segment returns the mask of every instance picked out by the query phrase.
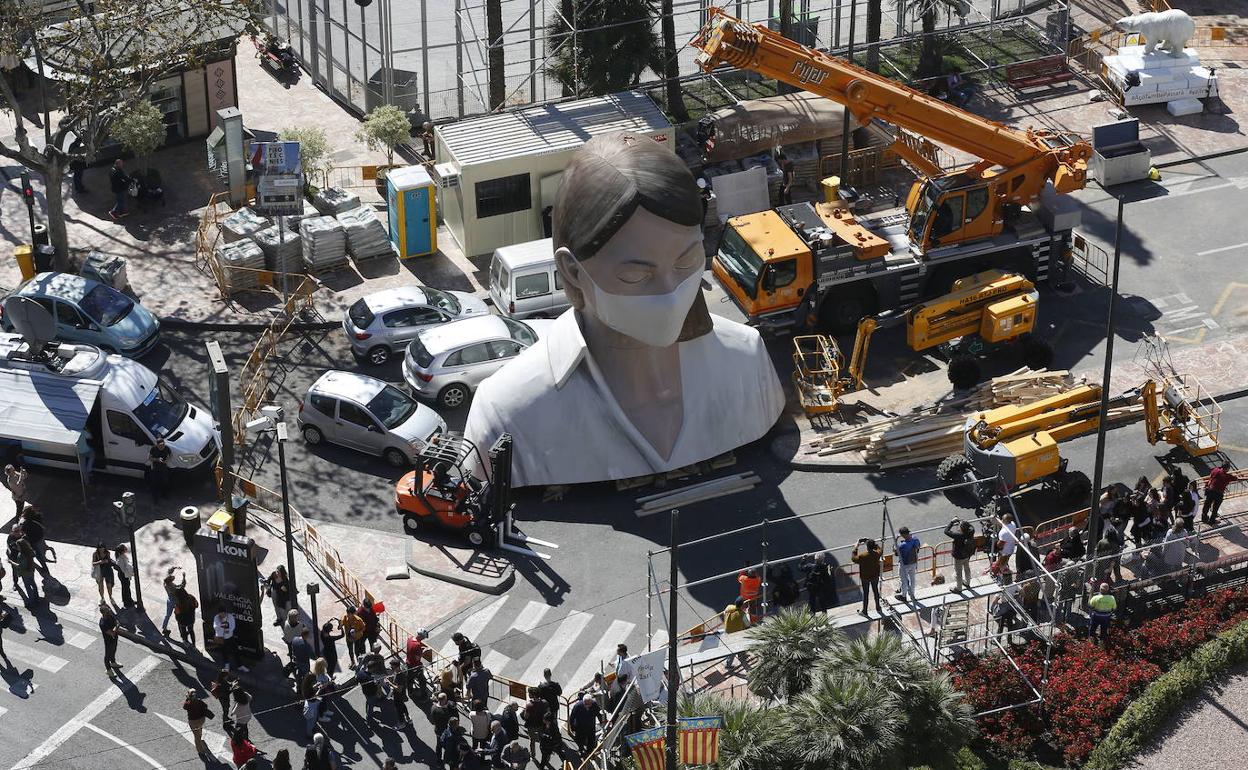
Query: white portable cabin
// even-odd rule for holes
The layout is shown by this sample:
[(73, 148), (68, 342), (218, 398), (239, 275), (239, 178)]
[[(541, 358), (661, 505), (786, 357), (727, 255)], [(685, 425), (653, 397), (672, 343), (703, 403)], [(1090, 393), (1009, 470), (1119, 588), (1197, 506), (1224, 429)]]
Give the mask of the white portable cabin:
[(653, 100), (639, 90), (549, 105), (455, 122), (435, 129), (440, 211), (453, 237), (467, 257), (488, 254), (496, 248), (546, 238), (543, 211), (554, 204), (561, 175), (574, 153), (592, 136), (627, 131), (649, 136), (675, 152), (674, 128)]

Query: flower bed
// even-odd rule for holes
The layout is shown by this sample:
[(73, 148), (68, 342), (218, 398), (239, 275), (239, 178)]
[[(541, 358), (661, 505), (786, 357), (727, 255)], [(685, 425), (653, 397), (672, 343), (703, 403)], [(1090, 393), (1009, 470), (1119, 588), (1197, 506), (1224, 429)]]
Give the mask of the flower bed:
[[(1129, 631), (1115, 628), (1109, 647), (1063, 635), (1055, 641), (1044, 702), (985, 716), (980, 721), (981, 738), (996, 752), (1009, 756), (1059, 754), (1071, 765), (1085, 760), (1137, 694), (1169, 668), (1220, 633), (1248, 619), (1248, 588), (1221, 591), (1185, 603), (1182, 607)], [(969, 656), (950, 666), (956, 683), (977, 713), (1024, 702), (1036, 697), (1005, 656), (996, 654), (980, 657)], [(1015, 655), (1015, 661), (1030, 681), (1038, 685), (1043, 676), (1044, 648), (1035, 642)]]

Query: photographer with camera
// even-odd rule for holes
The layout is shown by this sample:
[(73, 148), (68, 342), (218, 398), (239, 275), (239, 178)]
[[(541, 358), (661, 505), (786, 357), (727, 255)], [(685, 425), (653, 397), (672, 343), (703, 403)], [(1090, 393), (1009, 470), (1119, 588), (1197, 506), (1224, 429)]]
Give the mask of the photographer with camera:
[(883, 613), (880, 601), (880, 588), (879, 584), (881, 571), (882, 548), (873, 540), (869, 538), (860, 538), (854, 548), (850, 559), (859, 567), (859, 578), (863, 594), (861, 614), (868, 617), (868, 597), (874, 590), (874, 600), (877, 611), (882, 617)]
[(950, 538), (952, 542), (951, 550), (955, 568), (955, 586), (952, 591), (958, 593), (971, 588), (971, 574), (969, 562), (975, 551), (976, 547), (974, 528), (972, 524), (955, 517), (949, 523), (944, 531), (945, 536)]

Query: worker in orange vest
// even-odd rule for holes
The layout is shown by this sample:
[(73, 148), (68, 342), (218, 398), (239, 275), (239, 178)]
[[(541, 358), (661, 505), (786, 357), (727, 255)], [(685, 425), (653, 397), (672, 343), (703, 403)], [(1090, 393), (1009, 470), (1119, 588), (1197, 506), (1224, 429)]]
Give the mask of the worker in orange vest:
[(748, 611), (752, 619), (758, 619), (759, 615), (758, 608), (758, 601), (761, 595), (762, 582), (755, 569), (747, 568), (738, 574), (740, 601), (737, 605)]

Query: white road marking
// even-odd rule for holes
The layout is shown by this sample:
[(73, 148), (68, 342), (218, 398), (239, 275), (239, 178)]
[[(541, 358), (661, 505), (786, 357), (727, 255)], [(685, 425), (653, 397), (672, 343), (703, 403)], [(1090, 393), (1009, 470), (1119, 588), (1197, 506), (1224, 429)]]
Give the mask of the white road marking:
[(617, 646), (625, 641), (635, 628), (636, 624), (621, 620), (614, 620), (610, 626), (573, 676), (568, 679), (569, 689), (578, 688), (588, 685), (594, 674), (601, 670), (601, 663), (613, 657)]
[(543, 669), (548, 667), (554, 669), (576, 640), (592, 620), (592, 615), (578, 611), (572, 611), (559, 625), (546, 644), (538, 653), (519, 681), (527, 683), (541, 681)]
[(0, 717), (2, 717), (8, 710), (7, 708), (0, 706)]
[(650, 640), (649, 651), (653, 651), (667, 646), (670, 638), (667, 629), (660, 629), (654, 632)]
[(163, 766), (159, 762), (136, 747), (127, 743), (120, 738), (90, 723), (85, 723), (83, 727), (94, 732), (126, 749), (147, 763), (155, 770), (165, 770)]
[(149, 655), (127, 673), (128, 680), (110, 687), (59, 728), (41, 744), (11, 768), (11, 770), (21, 770), (37, 766), (86, 725), (130, 689), (134, 689), (141, 680), (161, 662), (159, 658)]
[(79, 631), (72, 634), (74, 635), (65, 637), (66, 643), (78, 649), (85, 649), (90, 646), (96, 637), (84, 632)]
[[(469, 616), (454, 629), (458, 632), (464, 634), (468, 639), (479, 643), (477, 636), (481, 633), (507, 600), (503, 595), (485, 607)], [(442, 657), (453, 658), (458, 655), (458, 650), (453, 640), (448, 640), (441, 651)]]
[[(508, 630), (505, 636), (517, 631), (525, 633), (530, 632), (539, 625), (542, 619), (551, 607), (543, 602), (529, 601), (517, 616)], [(483, 657), (483, 665), (494, 673), (501, 673), (505, 666), (513, 661), (510, 657), (496, 650), (488, 650)], [(493, 640), (476, 640), (480, 643)]]
[[(209, 747), (210, 751), (212, 746), (219, 746), (218, 750), (214, 754), (219, 754), (229, 755), (229, 748), (228, 739), (225, 735), (214, 732), (205, 727), (202, 731), (203, 742)], [(186, 740), (190, 745), (194, 746), (194, 737), (187, 723), (183, 720), (176, 719), (160, 713), (155, 714)]]
[(51, 654), (45, 653), (33, 647), (13, 641), (13, 637), (9, 637), (4, 644), (4, 649), (12, 660), (26, 664), (43, 671), (54, 673), (58, 672), (68, 664), (67, 660)]
[(1240, 249), (1248, 247), (1248, 242), (1244, 242), (1228, 246), (1202, 251), (1196, 253), (1197, 256), (1205, 256), (1218, 253)]

